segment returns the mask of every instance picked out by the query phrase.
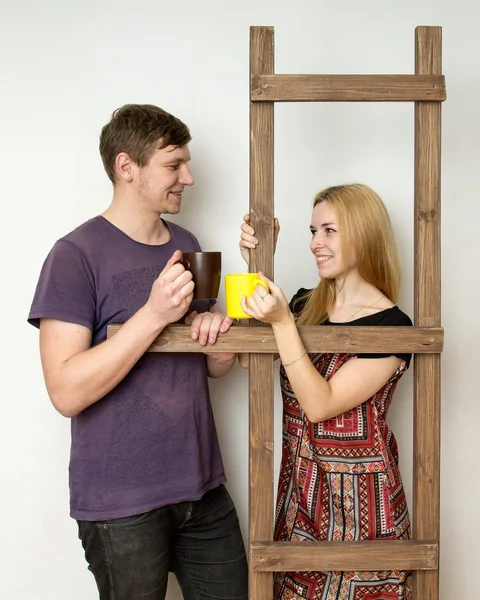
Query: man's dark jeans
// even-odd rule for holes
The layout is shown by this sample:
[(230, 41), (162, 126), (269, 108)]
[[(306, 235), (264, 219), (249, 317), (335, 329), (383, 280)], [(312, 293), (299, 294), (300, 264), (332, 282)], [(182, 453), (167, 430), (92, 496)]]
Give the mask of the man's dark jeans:
[(165, 596), (169, 571), (174, 571), (186, 600), (246, 600), (248, 592), (246, 556), (235, 507), (225, 487), (221, 486), (208, 492), (198, 501), (181, 503), (164, 507), (142, 514), (130, 517), (98, 522), (79, 521), (79, 534), (90, 569), (95, 577), (101, 600), (163, 600)]

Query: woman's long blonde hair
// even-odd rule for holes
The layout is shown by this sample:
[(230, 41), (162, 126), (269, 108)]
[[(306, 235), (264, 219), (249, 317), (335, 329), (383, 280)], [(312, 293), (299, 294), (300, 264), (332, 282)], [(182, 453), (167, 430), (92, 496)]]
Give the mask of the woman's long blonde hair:
[[(360, 276), (366, 281), (377, 288), (395, 304), (397, 300), (400, 280), (400, 263), (390, 219), (386, 208), (380, 197), (370, 188), (362, 184), (350, 184), (330, 187), (318, 193), (315, 198), (313, 208), (327, 200), (335, 214), (341, 238), (342, 255), (347, 262), (353, 262)], [(336, 279), (321, 279), (316, 288), (309, 293), (306, 303), (297, 320), (297, 325), (316, 325), (328, 320), (328, 315), (336, 300)]]

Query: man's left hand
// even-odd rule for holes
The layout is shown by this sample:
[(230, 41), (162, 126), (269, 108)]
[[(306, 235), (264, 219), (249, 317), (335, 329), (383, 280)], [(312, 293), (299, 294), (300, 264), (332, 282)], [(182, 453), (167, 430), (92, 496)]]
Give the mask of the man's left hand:
[[(191, 338), (199, 341), (200, 345), (204, 346), (208, 344), (215, 344), (219, 332), (223, 333), (227, 332), (233, 323), (233, 319), (216, 312), (212, 312), (198, 313), (194, 311), (185, 318), (185, 323), (191, 325)], [(235, 353), (208, 353), (210, 358), (223, 362), (228, 362), (233, 361), (235, 357)]]

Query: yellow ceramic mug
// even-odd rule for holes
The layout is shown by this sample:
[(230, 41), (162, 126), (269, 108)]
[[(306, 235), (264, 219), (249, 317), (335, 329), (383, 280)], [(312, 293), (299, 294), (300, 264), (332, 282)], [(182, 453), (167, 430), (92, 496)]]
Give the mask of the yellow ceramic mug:
[(229, 317), (237, 319), (245, 319), (252, 318), (242, 310), (241, 301), (242, 296), (250, 297), (253, 293), (259, 284), (269, 291), (268, 285), (264, 280), (260, 279), (257, 273), (241, 273), (239, 274), (230, 274), (225, 276), (226, 308), (226, 312)]

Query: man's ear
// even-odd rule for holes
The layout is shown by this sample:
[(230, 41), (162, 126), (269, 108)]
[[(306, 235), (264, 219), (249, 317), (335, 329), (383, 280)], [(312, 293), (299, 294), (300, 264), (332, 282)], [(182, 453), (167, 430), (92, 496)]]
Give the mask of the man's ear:
[(120, 181), (129, 182), (133, 181), (134, 174), (135, 164), (127, 153), (121, 152), (116, 156), (115, 163), (115, 178)]

